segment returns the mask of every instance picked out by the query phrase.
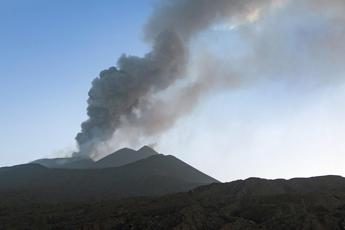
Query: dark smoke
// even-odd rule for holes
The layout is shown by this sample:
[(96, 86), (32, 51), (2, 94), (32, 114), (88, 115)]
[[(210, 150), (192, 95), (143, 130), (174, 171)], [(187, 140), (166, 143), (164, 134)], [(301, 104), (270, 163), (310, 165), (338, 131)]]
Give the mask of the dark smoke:
[[(173, 1), (163, 1), (154, 11), (144, 31), (146, 40), (153, 43), (153, 50), (142, 58), (131, 56), (122, 56), (119, 60), (117, 66), (101, 72), (99, 77), (93, 81), (89, 94), (87, 113), (90, 118), (81, 125), (81, 131), (76, 138), (80, 151), (74, 156), (93, 157), (103, 153), (98, 153), (99, 146), (106, 145), (116, 132), (123, 130), (138, 139), (143, 135), (150, 135), (162, 132), (169, 128), (184, 111), (189, 111), (201, 92), (207, 89), (209, 77), (203, 79), (203, 81), (184, 88), (178, 98), (181, 99), (181, 106), (173, 99), (169, 111), (159, 110), (159, 105), (170, 101), (161, 102), (154, 96), (172, 85), (180, 78), (186, 76), (186, 67), (188, 63), (188, 47), (192, 38), (201, 31), (216, 23), (226, 20), (230, 22), (246, 21), (253, 12), (260, 12), (273, 4), (275, 0), (175, 0)], [(134, 131), (128, 132), (127, 125), (135, 127)], [(169, 108), (166, 104), (161, 108)]]
[[(89, 95), (87, 113), (90, 118), (81, 125), (82, 130), (76, 137), (80, 152), (75, 155), (88, 156), (97, 155), (97, 147), (109, 140), (120, 125), (122, 120), (135, 122), (140, 125), (140, 121), (145, 122), (145, 113), (150, 114), (150, 100), (151, 96), (173, 84), (178, 78), (183, 76), (188, 59), (186, 47), (190, 39), (195, 33), (224, 18), (243, 18), (253, 10), (272, 2), (268, 0), (238, 0), (234, 1), (224, 0), (178, 0), (165, 2), (155, 10), (145, 30), (147, 40), (154, 40), (153, 50), (143, 58), (128, 56), (122, 56), (118, 62), (118, 66), (101, 72), (100, 76), (93, 81)], [(161, 124), (159, 117), (155, 116), (157, 123)], [(177, 114), (168, 119), (173, 121)], [(161, 117), (165, 120), (166, 116)]]
[(80, 150), (76, 155), (92, 156), (95, 152), (98, 145), (109, 140), (120, 124), (121, 117), (141, 116), (135, 113), (135, 109), (141, 100), (148, 96), (166, 88), (176, 80), (182, 74), (185, 67), (186, 59), (186, 51), (183, 43), (177, 34), (172, 31), (165, 31), (159, 34), (154, 44), (153, 51), (149, 53), (143, 58), (131, 56), (122, 56), (118, 61), (118, 67), (112, 67), (101, 72), (99, 77), (92, 82), (92, 87), (89, 92), (87, 113), (90, 118), (81, 125), (82, 130), (76, 137)]

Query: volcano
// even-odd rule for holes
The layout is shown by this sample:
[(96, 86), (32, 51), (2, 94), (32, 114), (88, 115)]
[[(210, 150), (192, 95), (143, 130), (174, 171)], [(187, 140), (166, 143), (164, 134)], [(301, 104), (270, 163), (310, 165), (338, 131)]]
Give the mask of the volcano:
[(73, 159), (73, 158), (48, 159), (38, 160), (28, 164), (4, 168), (0, 168), (0, 192), (13, 191), (13, 193), (1, 196), (11, 200), (16, 193), (15, 200), (18, 201), (18, 196), (25, 199), (29, 196), (31, 200), (52, 202), (61, 201), (78, 201), (90, 199), (102, 199), (106, 197), (120, 198), (134, 196), (149, 196), (166, 194), (187, 191), (199, 186), (218, 182), (217, 180), (203, 173), (184, 162), (173, 156), (160, 154), (146, 146), (136, 151), (131, 149), (122, 149), (98, 161)]
[(155, 150), (147, 146), (144, 146), (137, 151), (129, 148), (124, 148), (117, 151), (104, 157), (97, 161), (95, 161), (89, 158), (72, 157), (66, 158), (41, 159), (33, 161), (32, 163), (41, 165), (48, 168), (54, 168), (77, 169), (100, 168), (118, 167), (127, 164), (158, 154)]

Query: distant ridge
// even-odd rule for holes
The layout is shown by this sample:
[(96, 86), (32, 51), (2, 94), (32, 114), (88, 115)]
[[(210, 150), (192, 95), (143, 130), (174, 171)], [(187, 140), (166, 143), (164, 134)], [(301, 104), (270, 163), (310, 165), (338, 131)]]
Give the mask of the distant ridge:
[(129, 148), (124, 148), (117, 151), (104, 157), (97, 161), (93, 161), (92, 159), (84, 158), (64, 158), (42, 159), (36, 160), (30, 163), (39, 164), (48, 168), (54, 168), (77, 169), (100, 168), (118, 167), (127, 164), (146, 158), (150, 156), (158, 154), (155, 150), (147, 146), (144, 146), (137, 151)]
[(81, 158), (53, 158), (51, 159), (42, 159), (36, 160), (30, 163), (37, 164), (39, 164), (45, 167), (50, 168), (58, 168), (73, 169), (77, 169), (92, 168), (95, 163), (92, 159), (85, 158), (87, 159)]
[(136, 151), (132, 149), (126, 148), (121, 149), (103, 158), (96, 162), (95, 163), (94, 167), (99, 168), (117, 167), (131, 163), (140, 160), (144, 159), (151, 156), (159, 154), (156, 151), (151, 148), (147, 146), (145, 146)]
[[(90, 164), (86, 161), (69, 161), (67, 169), (66, 164), (59, 168), (50, 168), (46, 167), (41, 164), (34, 163), (4, 168), (0, 168), (0, 194), (5, 191), (12, 191), (20, 197), (26, 199), (29, 195), (31, 200), (46, 201), (50, 202), (63, 201), (77, 201), (91, 199), (103, 199), (107, 197), (120, 198), (118, 197), (141, 196), (153, 196), (188, 191), (199, 186), (218, 182), (217, 180), (203, 173), (173, 156), (160, 154), (149, 147), (145, 146), (137, 151), (125, 148), (118, 151), (96, 162), (92, 162), (87, 168), (81, 168), (81, 164)], [(9, 201), (13, 198), (12, 194), (6, 194)], [(79, 167), (71, 168), (72, 163), (73, 163)], [(53, 161), (55, 165), (60, 162)], [(17, 198), (14, 200), (21, 200)]]
[[(168, 195), (160, 197), (136, 197), (118, 200), (111, 197), (102, 197), (106, 200), (88, 200), (83, 203), (70, 203), (48, 204), (42, 203), (24, 206), (23, 203), (4, 206), (0, 218), (0, 229), (27, 229), (28, 225), (34, 229), (63, 229), (67, 226), (72, 226), (77, 229), (160, 229), (164, 230), (177, 229), (190, 229), (201, 230), (205, 229), (244, 230), (277, 230), (281, 229), (292, 230), (300, 229), (323, 230), (343, 230), (345, 225), (345, 178), (338, 176), (324, 176), (320, 177), (268, 180), (256, 178), (251, 178), (244, 180), (239, 180), (228, 183), (217, 183), (199, 187), (188, 192)], [(157, 176), (143, 181), (147, 188), (154, 187), (160, 183), (159, 190), (172, 185), (176, 186), (180, 183), (163, 176)], [(171, 159), (171, 157), (157, 156), (151, 156), (150, 162), (162, 158)], [(39, 171), (44, 167), (33, 167)], [(145, 165), (139, 161), (134, 164)], [(2, 201), (9, 201), (5, 197)], [(139, 170), (134, 173), (143, 172)], [(0, 181), (2, 180), (0, 172)]]

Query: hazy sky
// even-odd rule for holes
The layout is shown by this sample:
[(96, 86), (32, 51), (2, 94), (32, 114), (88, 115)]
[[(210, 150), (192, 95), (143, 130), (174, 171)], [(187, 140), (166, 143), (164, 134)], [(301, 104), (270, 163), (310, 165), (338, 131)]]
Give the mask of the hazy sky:
[[(136, 55), (143, 55), (147, 49), (146, 45), (141, 41), (141, 28), (150, 12), (151, 6), (149, 1), (122, 1), (62, 0), (56, 1), (36, 0), (24, 1), (18, 0), (0, 1), (0, 26), (1, 30), (0, 55), (0, 64), (1, 88), (0, 92), (1, 116), (0, 122), (1, 130), (0, 135), (2, 150), (0, 157), (0, 165), (23, 163), (44, 156), (54, 156), (54, 153), (74, 148), (74, 138), (80, 127), (80, 123), (86, 119), (86, 105), (87, 93), (91, 85), (91, 81), (98, 75), (100, 71), (116, 64), (117, 58), (123, 53), (128, 53)], [(135, 3), (137, 7), (131, 7)]]
[[(192, 112), (178, 120), (177, 124), (152, 143), (157, 142), (156, 148), (163, 153), (175, 155), (188, 163), (218, 179), (225, 181), (253, 176), (270, 178), (338, 174), (345, 175), (345, 119), (344, 50), (345, 26), (340, 1), (334, 0), (322, 6), (324, 10), (302, 4), (307, 1), (293, 1), (283, 7), (277, 7), (259, 18), (242, 25), (233, 22), (216, 25), (201, 34), (193, 40), (192, 52), (194, 59), (203, 59), (203, 66), (191, 62), (191, 72), (195, 67), (200, 71), (212, 64), (213, 75), (236, 72), (235, 83), (237, 77), (244, 79), (241, 84), (211, 91), (202, 98)], [(0, 115), (0, 135), (2, 150), (0, 156), (0, 165), (9, 165), (28, 162), (37, 158), (63, 156), (75, 148), (74, 138), (80, 127), (80, 123), (86, 119), (86, 101), (91, 82), (100, 71), (116, 64), (117, 58), (123, 53), (142, 56), (150, 49), (143, 41), (142, 28), (151, 12), (153, 4), (151, 0), (101, 1), (72, 0), (50, 1), (38, 0), (26, 1), (0, 1), (0, 72), (1, 80), (0, 103), (2, 109)]]

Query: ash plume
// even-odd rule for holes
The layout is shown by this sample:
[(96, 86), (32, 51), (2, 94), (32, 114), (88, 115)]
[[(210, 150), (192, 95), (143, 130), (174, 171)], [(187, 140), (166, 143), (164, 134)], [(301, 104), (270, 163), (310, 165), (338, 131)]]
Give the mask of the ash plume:
[(90, 118), (81, 125), (82, 130), (76, 137), (80, 152), (75, 154), (90, 156), (97, 153), (95, 151), (98, 145), (109, 140), (121, 122), (121, 117), (134, 116), (135, 109), (140, 100), (160, 90), (164, 89), (174, 82), (181, 74), (185, 66), (186, 52), (184, 45), (178, 36), (173, 32), (163, 31), (156, 39), (154, 45), (153, 50), (143, 58), (131, 56), (122, 56), (118, 61), (118, 67), (112, 67), (101, 72), (99, 77), (92, 82), (92, 87), (89, 92), (87, 113)]
[[(98, 155), (97, 149), (99, 145), (106, 145), (108, 140), (112, 137), (119, 127), (123, 126), (123, 121), (140, 123), (145, 121), (146, 113), (150, 114), (150, 105), (151, 99), (157, 93), (164, 90), (175, 83), (177, 79), (184, 76), (188, 59), (188, 44), (191, 38), (198, 32), (217, 22), (225, 19), (242, 20), (254, 10), (264, 8), (273, 2), (268, 0), (215, 0), (211, 1), (205, 0), (177, 0), (175, 1), (163, 1), (154, 11), (145, 29), (145, 36), (148, 41), (153, 43), (153, 50), (144, 57), (122, 56), (118, 61), (117, 67), (112, 67), (101, 72), (99, 77), (93, 81), (89, 94), (87, 113), (89, 117), (81, 126), (81, 132), (75, 137), (80, 150), (74, 156), (94, 157)], [(155, 120), (159, 123), (159, 117)]]
[[(190, 67), (190, 50), (193, 39), (201, 32), (219, 23), (234, 24), (238, 25), (242, 23), (253, 22), (263, 15), (274, 6), (298, 1), (286, 0), (174, 0), (170, 1), (162, 0), (155, 8), (144, 29), (144, 36), (146, 41), (152, 44), (152, 51), (143, 57), (123, 56), (118, 60), (117, 66), (101, 72), (99, 77), (93, 81), (89, 94), (87, 113), (89, 118), (81, 126), (81, 132), (75, 137), (80, 150), (74, 156), (89, 157), (96, 157), (110, 151), (119, 146), (122, 141), (131, 144), (138, 142), (143, 138), (160, 135), (175, 124), (178, 118), (190, 112), (204, 94), (213, 89), (237, 87), (247, 81), (256, 81), (257, 77), (246, 78), (246, 73), (239, 72), (229, 67), (229, 63), (222, 63), (210, 55), (203, 55), (202, 60), (197, 64), (196, 79), (191, 79), (189, 71)], [(272, 60), (278, 60), (282, 63), (293, 63), (275, 52), (277, 43), (267, 35), (257, 38), (255, 33), (251, 39), (251, 33), (246, 31), (249, 35), (247, 39), (253, 44), (256, 53), (244, 60), (256, 71), (260, 71), (267, 66), (272, 67)], [(303, 0), (298, 3), (306, 8), (319, 10), (329, 9), (331, 14), (342, 15), (344, 5), (342, 0), (327, 1), (323, 0)], [(280, 25), (274, 25), (279, 33)], [(272, 34), (277, 32), (267, 31)]]

